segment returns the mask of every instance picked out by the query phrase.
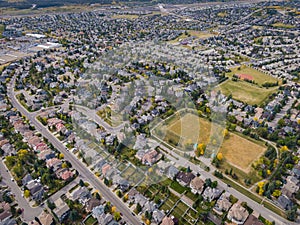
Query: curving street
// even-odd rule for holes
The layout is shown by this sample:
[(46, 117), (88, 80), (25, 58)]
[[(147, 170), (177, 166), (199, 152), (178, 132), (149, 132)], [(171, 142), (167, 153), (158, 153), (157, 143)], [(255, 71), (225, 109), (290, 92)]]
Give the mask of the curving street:
[[(109, 201), (116, 206), (118, 211), (122, 213), (124, 220), (133, 225), (140, 224), (140, 221), (134, 216), (132, 214), (128, 207), (113, 193), (87, 168), (78, 158), (68, 151), (65, 147), (53, 134), (49, 132), (47, 128), (42, 125), (38, 120), (19, 103), (15, 96), (14, 90), (15, 76), (8, 87), (8, 96), (10, 99), (13, 106), (23, 115), (27, 118), (36, 129), (41, 133), (43, 137), (47, 138), (50, 143), (57, 149), (64, 154), (65, 159), (69, 161), (72, 165), (78, 172), (83, 179), (88, 182), (97, 189), (98, 189), (105, 199)], [(35, 209), (27, 208), (25, 214), (34, 214)]]

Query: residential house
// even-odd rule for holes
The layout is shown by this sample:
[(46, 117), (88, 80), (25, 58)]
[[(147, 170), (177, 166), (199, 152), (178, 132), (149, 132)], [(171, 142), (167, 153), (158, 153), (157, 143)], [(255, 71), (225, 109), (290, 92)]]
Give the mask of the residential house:
[(30, 174), (26, 174), (23, 178), (22, 181), (22, 185), (25, 186), (31, 181), (33, 180), (31, 175)]
[(107, 173), (107, 170), (108, 172), (111, 168), (112, 167), (108, 164), (105, 164), (102, 168), (102, 175), (105, 177)]
[(155, 210), (157, 209), (157, 205), (153, 202), (151, 201), (147, 201), (144, 206), (143, 208), (143, 212), (149, 211), (147, 212), (151, 213)]
[(244, 224), (245, 225), (263, 225), (265, 224), (258, 219), (258, 218), (251, 214), (247, 219)]
[(190, 172), (185, 172), (181, 171), (176, 175), (176, 179), (178, 183), (179, 182), (182, 186), (188, 186), (193, 179), (195, 178), (195, 175), (194, 174)]
[(11, 211), (10, 204), (5, 202), (1, 202), (0, 205), (0, 222), (4, 222), (2, 221), (9, 219), (12, 215)]
[(40, 217), (38, 217), (42, 225), (52, 225), (54, 224), (54, 220), (52, 215), (44, 211), (38, 216)]
[(101, 205), (94, 207), (92, 210), (92, 216), (97, 219), (104, 214), (104, 206), (102, 205)]
[(288, 198), (292, 198), (294, 194), (296, 194), (299, 190), (299, 181), (296, 177), (292, 176), (290, 176), (286, 179), (287, 183), (283, 185), (282, 190), (281, 190), (283, 195), (287, 196)]
[(203, 194), (203, 198), (210, 202), (219, 197), (222, 193), (222, 191), (220, 189), (216, 188), (207, 187), (204, 191)]
[(248, 211), (241, 205), (241, 202), (236, 202), (231, 208), (228, 213), (227, 218), (234, 223), (239, 224), (237, 225), (244, 224), (249, 215)]
[(173, 180), (176, 175), (177, 175), (179, 171), (175, 166), (171, 165), (167, 170), (167, 177)]
[(129, 189), (131, 190), (127, 193), (129, 202), (134, 202), (135, 198), (136, 195), (140, 193), (134, 188), (131, 188), (133, 189)]
[(59, 177), (63, 180), (66, 181), (70, 180), (74, 175), (73, 172), (69, 171), (71, 170), (67, 170), (63, 172), (62, 172)]
[(95, 198), (90, 198), (86, 203), (86, 208), (87, 212), (92, 212), (93, 209), (101, 204), (101, 201), (99, 199)]
[(108, 225), (113, 221), (113, 216), (111, 214), (107, 214), (103, 213), (100, 217), (97, 217), (97, 219), (99, 224)]
[(167, 216), (165, 217), (164, 217), (161, 223), (161, 225), (175, 225), (175, 224), (172, 218)]
[(297, 177), (299, 180), (300, 178), (300, 165), (298, 165), (294, 166), (294, 168), (292, 170), (292, 172), (296, 178)]
[(112, 179), (114, 185), (118, 186), (121, 190), (123, 192), (124, 192), (129, 189), (130, 185), (128, 181), (120, 176), (121, 175), (117, 174), (113, 176)]
[(136, 153), (136, 158), (140, 160), (143, 164), (151, 166), (152, 165), (160, 159), (161, 155), (162, 154), (160, 154), (154, 149), (150, 150), (147, 151), (141, 150)]
[(83, 186), (85, 187), (79, 187), (70, 194), (70, 199), (74, 201), (78, 200), (81, 204), (85, 205), (91, 198), (92, 197), (90, 192), (87, 188), (87, 187)]
[(196, 194), (198, 194), (196, 193), (201, 194), (204, 188), (204, 182), (200, 177), (196, 177), (190, 182), (190, 186), (192, 193)]
[(213, 209), (218, 215), (222, 215), (223, 213), (228, 211), (232, 205), (232, 202), (231, 204), (229, 197), (230, 199), (230, 194), (228, 192), (224, 192), (226, 193), (223, 193), (216, 203)]
[(56, 158), (50, 158), (52, 159), (48, 159), (46, 162), (47, 169), (48, 168), (52, 168), (54, 172), (55, 171), (59, 169), (60, 167), (61, 169), (62, 161), (60, 159)]
[(152, 215), (152, 219), (155, 223), (159, 224), (164, 218), (165, 217), (165, 213), (163, 211), (159, 210), (154, 210)]
[(280, 207), (286, 210), (291, 210), (293, 206), (293, 202), (286, 196), (285, 195), (281, 195), (280, 197), (279, 195), (278, 201), (277, 199), (279, 206), (280, 204)]
[(139, 203), (141, 207), (144, 207), (145, 205), (148, 201), (146, 197), (139, 193), (134, 196), (134, 200), (135, 204), (138, 204)]
[(30, 191), (31, 197), (33, 200), (37, 201), (41, 201), (43, 197), (44, 193), (44, 189), (42, 183), (41, 185), (40, 180), (39, 180), (35, 179), (37, 180), (32, 180), (27, 183), (26, 188)]
[(57, 217), (60, 222), (61, 222), (68, 216), (70, 209), (68, 205), (60, 198), (58, 198), (54, 203), (56, 207), (53, 211), (54, 213)]
[(12, 145), (9, 143), (5, 143), (7, 144), (4, 144), (1, 148), (4, 153), (3, 155), (5, 156), (14, 155), (16, 152)]
[(55, 157), (55, 154), (52, 150), (48, 149), (46, 150), (41, 152), (37, 154), (39, 160), (47, 160), (52, 158)]

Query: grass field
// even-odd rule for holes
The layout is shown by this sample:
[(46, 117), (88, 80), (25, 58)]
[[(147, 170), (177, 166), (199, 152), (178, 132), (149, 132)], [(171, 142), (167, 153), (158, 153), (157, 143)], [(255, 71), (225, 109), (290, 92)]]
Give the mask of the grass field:
[(189, 113), (182, 117), (167, 128), (167, 136), (170, 135), (174, 135), (181, 138), (180, 143), (181, 141), (183, 145), (189, 142), (190, 143), (197, 143), (195, 142), (207, 143), (210, 136), (211, 126), (210, 122), (207, 121), (203, 119), (201, 119), (197, 116)]
[(265, 152), (266, 148), (266, 147), (250, 141), (239, 136), (233, 133), (230, 133), (230, 135), (228, 139), (224, 139), (220, 152), (222, 153), (224, 157), (229, 163), (234, 165), (238, 168), (242, 170), (247, 173), (249, 173), (251, 168), (251, 164), (257, 159)]
[(259, 105), (260, 104), (268, 98), (268, 96), (277, 91), (278, 87), (268, 88), (262, 88), (255, 85), (250, 84), (244, 81), (237, 81), (237, 82), (230, 80), (228, 80), (224, 82), (219, 86), (222, 93), (228, 96), (229, 95), (231, 94), (234, 99), (247, 103), (252, 105), (255, 104)]
[(201, 39), (208, 38), (214, 36), (214, 34), (202, 31), (188, 30), (188, 34), (191, 34), (189, 35), (194, 36)]
[[(234, 74), (244, 74), (251, 75), (254, 79), (255, 83), (256, 83), (261, 86), (263, 84), (266, 82), (276, 83), (278, 80), (275, 78), (257, 70), (247, 66), (243, 65), (240, 67), (233, 68), (231, 70), (232, 72), (226, 74), (227, 76), (231, 78)], [(238, 68), (239, 68), (241, 69), (239, 70)]]
[[(227, 162), (246, 173), (250, 172), (252, 162), (258, 159), (259, 157), (266, 149), (263, 143), (258, 143), (251, 141), (236, 134), (230, 132), (229, 137), (225, 139), (222, 143), (219, 151), (222, 152), (224, 157)], [(179, 117), (174, 120), (171, 120), (169, 124), (163, 129), (167, 129), (166, 134), (165, 140), (169, 141), (175, 138), (180, 139), (183, 144), (187, 142), (194, 143), (203, 143), (207, 144), (211, 136), (211, 131), (212, 127), (210, 122), (191, 113), (188, 113), (180, 118)]]
[(223, 17), (222, 18), (227, 16), (228, 15), (224, 10), (224, 12), (220, 12), (216, 15), (219, 17)]
[(295, 26), (290, 24), (279, 23), (275, 23), (271, 25), (274, 26), (272, 27), (279, 28), (290, 29), (295, 28)]
[(113, 15), (112, 18), (117, 19), (130, 19), (131, 20), (136, 19), (140, 16), (133, 14), (123, 14), (121, 15)]
[(183, 39), (190, 37), (188, 36), (193, 36), (197, 38), (198, 39), (203, 39), (208, 38), (214, 36), (214, 34), (208, 32), (192, 30), (187, 30), (187, 34), (185, 33), (181, 34), (180, 36), (173, 40), (169, 41), (169, 43), (173, 44), (177, 43), (182, 40), (185, 40)]
[(0, 24), (0, 38), (2, 38), (2, 34), (4, 30), (5, 26), (2, 24)]

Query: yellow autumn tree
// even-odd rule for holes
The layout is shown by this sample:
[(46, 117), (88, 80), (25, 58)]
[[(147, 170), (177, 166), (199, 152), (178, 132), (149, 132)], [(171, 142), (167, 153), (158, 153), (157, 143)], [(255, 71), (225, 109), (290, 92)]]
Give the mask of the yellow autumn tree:
[(225, 138), (229, 137), (229, 131), (226, 129), (224, 129), (223, 132), (223, 137)]
[(282, 146), (280, 150), (283, 151), (287, 151), (288, 149), (289, 148), (285, 145), (286, 146)]
[(64, 154), (62, 153), (59, 154), (59, 159), (63, 159), (64, 158)]
[(112, 206), (111, 210), (111, 214), (112, 213), (116, 212), (116, 206)]
[(205, 149), (206, 149), (206, 145), (204, 143), (200, 143), (199, 145), (198, 143), (197, 149), (195, 151), (195, 155), (198, 157), (202, 155), (204, 155)]
[(265, 182), (263, 181), (260, 182), (259, 181), (257, 185), (259, 189), (259, 190), (258, 194), (262, 196), (264, 192), (264, 189), (263, 189)]
[(217, 154), (217, 159), (220, 161), (222, 161), (223, 157), (223, 154), (221, 152)]
[(27, 198), (31, 197), (30, 196), (30, 191), (29, 190), (25, 190), (24, 192), (24, 196)]

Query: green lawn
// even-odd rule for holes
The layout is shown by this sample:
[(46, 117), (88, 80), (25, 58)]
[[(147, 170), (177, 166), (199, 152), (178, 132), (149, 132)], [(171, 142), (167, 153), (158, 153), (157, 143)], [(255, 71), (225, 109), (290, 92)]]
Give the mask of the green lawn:
[(181, 218), (184, 214), (185, 212), (188, 208), (188, 206), (184, 204), (184, 203), (180, 201), (176, 207), (172, 210), (171, 214), (177, 218)]
[(162, 205), (160, 208), (161, 209), (165, 211), (166, 211), (170, 210), (179, 199), (178, 197), (171, 193), (170, 193), (169, 197), (166, 200)]
[(5, 28), (6, 27), (2, 24), (0, 24), (0, 38), (4, 37), (2, 35), (2, 34)]
[(269, 96), (274, 93), (278, 90), (278, 87), (268, 88), (262, 88), (252, 84), (250, 84), (244, 81), (238, 81), (236, 82), (231, 80), (227, 80), (220, 85), (220, 89), (223, 94), (227, 95), (227, 96), (231, 94), (234, 99), (253, 105), (256, 104), (258, 105), (264, 102), (268, 97)]
[(84, 224), (87, 225), (92, 225), (97, 223), (97, 219), (96, 219), (91, 216), (90, 216), (85, 220)]
[(135, 168), (134, 168), (131, 166), (130, 166), (120, 175), (124, 178), (127, 179), (131, 177), (131, 175), (135, 172)]
[(267, 82), (276, 83), (278, 80), (275, 78), (262, 72), (247, 66), (243, 65), (242, 66), (234, 68), (231, 69), (231, 72), (226, 74), (227, 76), (231, 78), (234, 74), (246, 74), (252, 76), (255, 82), (256, 83), (260, 86), (265, 83)]
[(173, 181), (170, 186), (170, 188), (171, 188), (180, 194), (181, 194), (185, 191), (187, 191), (190, 189), (181, 185), (176, 181)]
[(295, 28), (295, 26), (290, 24), (279, 23), (275, 23), (271, 25), (274, 26), (272, 27), (279, 28), (290, 29)]

